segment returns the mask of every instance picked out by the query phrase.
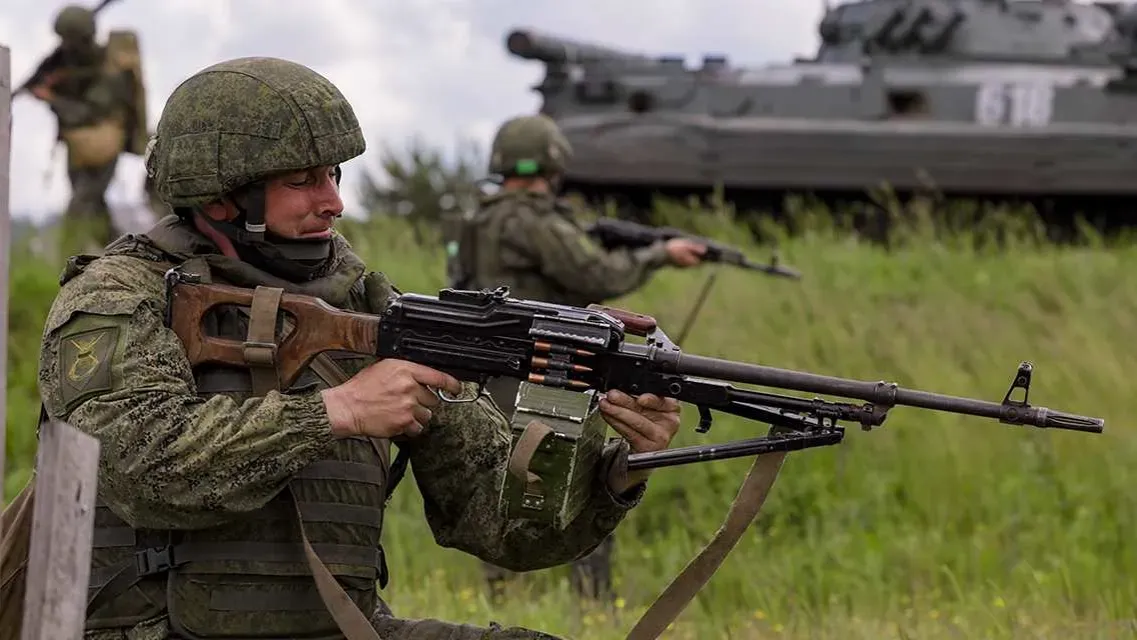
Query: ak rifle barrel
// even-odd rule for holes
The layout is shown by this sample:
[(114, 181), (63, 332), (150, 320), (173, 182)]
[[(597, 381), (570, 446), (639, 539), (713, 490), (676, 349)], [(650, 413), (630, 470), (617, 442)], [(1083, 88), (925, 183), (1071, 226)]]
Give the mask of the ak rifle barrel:
[(889, 383), (854, 380), (696, 355), (681, 354), (676, 366), (676, 373), (791, 390), (857, 399), (886, 406), (908, 406), (997, 419), (1002, 423), (1031, 425), (1043, 428), (1054, 428), (1093, 433), (1103, 433), (1104, 419), (1060, 412), (1042, 407), (1015, 407), (992, 402), (916, 390), (904, 389)]

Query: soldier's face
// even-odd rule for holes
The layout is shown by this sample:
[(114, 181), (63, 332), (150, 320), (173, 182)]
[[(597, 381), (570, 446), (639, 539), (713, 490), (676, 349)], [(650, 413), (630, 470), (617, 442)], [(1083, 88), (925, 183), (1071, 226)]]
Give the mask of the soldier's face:
[(60, 48), (66, 55), (77, 56), (91, 53), (95, 49), (93, 37), (69, 35), (68, 37), (61, 37), (60, 42)]
[(336, 179), (335, 167), (324, 166), (282, 175), (267, 181), (265, 187), (265, 222), (268, 229), (278, 236), (291, 239), (317, 239), (330, 237), (335, 219), (342, 215), (344, 206)]

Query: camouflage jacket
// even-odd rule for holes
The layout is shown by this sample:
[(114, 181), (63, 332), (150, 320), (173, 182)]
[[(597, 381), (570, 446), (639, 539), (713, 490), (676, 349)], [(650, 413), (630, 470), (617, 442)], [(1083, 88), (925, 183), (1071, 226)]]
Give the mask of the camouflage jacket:
[[(310, 283), (285, 283), (242, 262), (225, 257), (193, 229), (170, 215), (144, 236), (125, 236), (108, 248), (104, 257), (71, 260), (45, 324), (38, 381), (47, 412), (100, 439), (99, 501), (134, 529), (194, 531), (223, 526), (258, 510), (274, 499), (294, 475), (327, 455), (334, 442), (319, 391), (270, 392), (238, 403), (224, 394), (200, 394), (180, 340), (165, 326), (165, 270), (181, 261), (196, 260), (207, 263), (214, 280), (246, 287), (261, 283), (318, 296), (336, 307), (378, 313), (394, 290), (383, 276), (369, 272), (341, 236), (336, 238), (335, 267)], [(410, 467), (423, 499), (426, 517), (438, 544), (462, 550), (493, 563), (519, 572), (562, 564), (593, 550), (639, 501), (646, 486), (640, 485), (624, 495), (613, 495), (606, 480), (608, 469), (627, 444), (608, 443), (585, 511), (564, 530), (501, 516), (497, 495), (508, 463), (510, 439), (505, 419), (490, 400), (444, 406), (436, 411), (425, 434), (398, 446), (409, 453)], [(163, 619), (132, 632), (131, 638), (165, 638)], [(107, 630), (88, 638), (120, 638)]]
[(508, 286), (515, 297), (579, 306), (602, 302), (628, 293), (643, 285), (655, 271), (669, 262), (663, 242), (641, 249), (607, 251), (594, 242), (572, 217), (570, 212), (551, 195), (525, 191), (508, 191), (483, 199), (481, 210), (466, 224), (459, 246), (459, 263), (463, 272), (469, 276), (469, 288)]

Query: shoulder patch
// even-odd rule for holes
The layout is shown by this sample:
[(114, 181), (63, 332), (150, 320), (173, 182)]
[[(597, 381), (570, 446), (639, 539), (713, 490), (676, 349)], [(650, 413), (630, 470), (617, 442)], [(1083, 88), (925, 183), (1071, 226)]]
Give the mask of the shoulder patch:
[(78, 402), (92, 395), (111, 390), (113, 386), (112, 371), (112, 361), (119, 339), (119, 328), (115, 326), (103, 326), (64, 334), (59, 337), (59, 393), (64, 404), (66, 413), (70, 413)]

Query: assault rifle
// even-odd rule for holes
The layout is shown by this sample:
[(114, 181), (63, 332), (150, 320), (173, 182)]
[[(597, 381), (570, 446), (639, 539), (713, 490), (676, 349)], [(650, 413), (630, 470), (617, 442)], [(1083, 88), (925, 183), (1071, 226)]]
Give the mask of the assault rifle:
[[(278, 308), (293, 319), (295, 329), (272, 348), (282, 389), (287, 388), (322, 351), (340, 351), (407, 360), (445, 372), (460, 380), (484, 385), (490, 377), (505, 376), (562, 389), (606, 391), (613, 388), (630, 394), (652, 393), (695, 405), (700, 417), (697, 432), (705, 433), (711, 428), (713, 410), (775, 426), (769, 435), (722, 444), (678, 448), (629, 456), (629, 468), (644, 469), (832, 445), (842, 442), (844, 430), (839, 421), (852, 421), (867, 431), (884, 423), (888, 410), (899, 405), (995, 419), (1004, 424), (1102, 433), (1105, 420), (1028, 405), (1032, 366), (1024, 361), (1001, 403), (905, 389), (888, 382), (868, 382), (684, 353), (674, 345), (652, 317), (597, 305), (584, 308), (510, 298), (507, 287), (489, 291), (442, 289), (437, 297), (411, 293), (398, 294), (381, 315), (340, 310), (315, 297), (283, 292)], [(192, 365), (211, 363), (246, 366), (245, 342), (205, 335), (202, 320), (219, 305), (253, 306), (255, 289), (202, 282), (199, 276), (174, 269), (167, 272), (167, 324), (180, 337)], [(733, 387), (731, 382), (856, 399), (862, 402), (839, 402), (780, 395)], [(448, 397), (438, 392), (445, 402), (465, 402), (474, 400)], [(1023, 400), (1010, 399), (1016, 389), (1022, 389)], [(628, 335), (642, 337), (643, 343), (626, 341)]]
[(794, 269), (780, 265), (776, 255), (772, 256), (769, 264), (761, 264), (751, 261), (738, 249), (701, 236), (694, 235), (673, 227), (658, 227), (648, 226), (625, 220), (604, 217), (597, 220), (586, 228), (587, 233), (607, 249), (647, 247), (659, 240), (669, 240), (675, 238), (685, 238), (706, 246), (707, 250), (703, 257), (703, 261), (727, 264), (772, 275), (796, 279), (801, 279), (801, 273)]
[[(63, 52), (62, 47), (57, 47), (41, 62), (28, 79), (10, 94), (11, 99), (22, 93), (29, 91), (34, 87), (44, 82), (64, 65)], [(101, 0), (91, 11), (93, 16), (97, 16), (99, 12), (116, 0)], [(79, 74), (94, 74), (100, 70), (96, 67), (91, 67), (81, 71), (72, 72)]]

